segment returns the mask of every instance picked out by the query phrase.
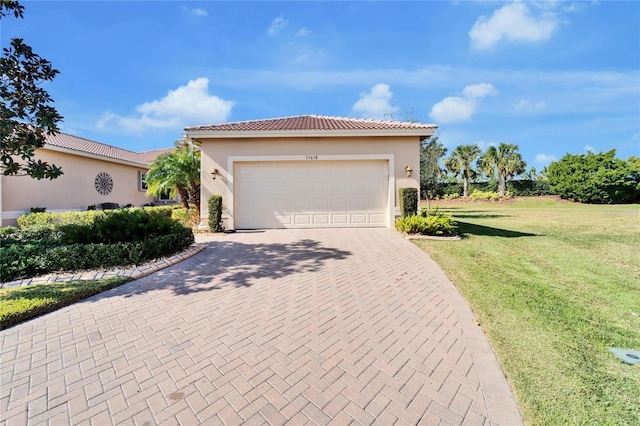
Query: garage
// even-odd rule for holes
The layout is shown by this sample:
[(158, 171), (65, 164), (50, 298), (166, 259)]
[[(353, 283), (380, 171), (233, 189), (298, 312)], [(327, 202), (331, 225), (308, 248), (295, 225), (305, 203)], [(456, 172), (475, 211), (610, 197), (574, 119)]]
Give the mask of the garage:
[(387, 222), (389, 196), (388, 161), (306, 161), (270, 162), (240, 162), (235, 164), (235, 191), (236, 229), (297, 228), (324, 227), (385, 227)]
[[(432, 136), (438, 126), (423, 123), (315, 115), (297, 116), (230, 122), (186, 127), (185, 136), (201, 147), (201, 200), (222, 199), (221, 210), (216, 212), (226, 230), (239, 230), (288, 228), (392, 227), (400, 213), (398, 190), (405, 187), (420, 188), (420, 143)], [(199, 229), (209, 230), (209, 202), (201, 202)]]

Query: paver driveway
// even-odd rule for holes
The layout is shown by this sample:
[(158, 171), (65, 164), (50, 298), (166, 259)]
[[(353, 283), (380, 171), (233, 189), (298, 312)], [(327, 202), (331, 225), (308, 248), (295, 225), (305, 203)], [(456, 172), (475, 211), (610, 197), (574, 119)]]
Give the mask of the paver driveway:
[(184, 262), (77, 304), (2, 331), (1, 414), (7, 424), (216, 424), (262, 423), (371, 424), (518, 424), (522, 422), (512, 395), (486, 339), (460, 295), (436, 265), (417, 248), (387, 229), (335, 229), (250, 232), (207, 239), (208, 248)]

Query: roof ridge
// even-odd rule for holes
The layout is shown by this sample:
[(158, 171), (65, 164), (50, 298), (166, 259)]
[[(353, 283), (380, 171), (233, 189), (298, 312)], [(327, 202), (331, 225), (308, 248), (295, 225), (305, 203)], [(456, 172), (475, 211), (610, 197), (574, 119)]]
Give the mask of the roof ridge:
[(300, 114), (296, 115), (258, 119), (253, 119), (234, 121), (230, 121), (213, 124), (209, 124), (192, 126), (187, 126), (187, 128), (200, 127), (249, 124), (254, 123), (261, 123), (282, 120), (309, 118), (315, 118), (355, 122), (370, 123), (391, 124), (389, 123), (398, 124), (420, 126), (429, 126), (433, 124), (414, 121), (389, 120), (383, 119), (358, 117), (338, 116), (318, 114)]

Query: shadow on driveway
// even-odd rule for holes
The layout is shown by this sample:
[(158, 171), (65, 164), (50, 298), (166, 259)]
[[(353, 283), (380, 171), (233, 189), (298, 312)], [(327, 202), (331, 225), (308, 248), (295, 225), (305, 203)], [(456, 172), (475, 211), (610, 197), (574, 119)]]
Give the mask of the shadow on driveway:
[(276, 280), (290, 275), (317, 271), (329, 261), (342, 260), (350, 256), (352, 252), (324, 246), (320, 242), (309, 239), (303, 239), (295, 242), (279, 243), (246, 243), (234, 241), (214, 241), (206, 243), (207, 248), (200, 253), (174, 266), (170, 267), (148, 277), (138, 280), (139, 288), (133, 291), (129, 290), (125, 296), (130, 296), (155, 289), (170, 288), (176, 294), (180, 295), (215, 290), (230, 285), (236, 287), (250, 287), (253, 281), (266, 278)]

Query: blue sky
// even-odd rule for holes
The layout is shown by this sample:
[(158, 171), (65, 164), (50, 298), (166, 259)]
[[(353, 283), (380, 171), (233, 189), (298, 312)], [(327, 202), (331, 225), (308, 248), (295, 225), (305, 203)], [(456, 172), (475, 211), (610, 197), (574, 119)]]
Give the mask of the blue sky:
[(3, 18), (1, 25), (1, 45), (6, 48), (11, 37), (21, 37), (61, 72), (47, 88), (64, 120), (62, 131), (135, 151), (171, 146), (185, 126), (306, 114), (404, 119), (410, 111), (418, 121), (439, 125), (440, 140), (451, 150), (459, 144), (477, 143), (482, 148), (501, 142), (518, 144), (527, 164), (539, 169), (567, 153), (601, 152), (615, 147), (620, 158), (640, 154), (640, 2), (583, 2), (555, 1), (533, 2), (456, 1), (448, 2), (264, 2), (116, 1), (100, 2), (25, 1), (25, 19)]

